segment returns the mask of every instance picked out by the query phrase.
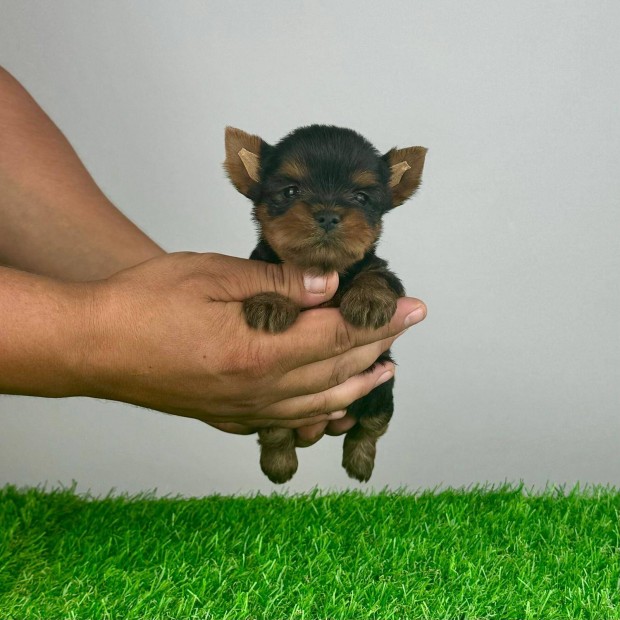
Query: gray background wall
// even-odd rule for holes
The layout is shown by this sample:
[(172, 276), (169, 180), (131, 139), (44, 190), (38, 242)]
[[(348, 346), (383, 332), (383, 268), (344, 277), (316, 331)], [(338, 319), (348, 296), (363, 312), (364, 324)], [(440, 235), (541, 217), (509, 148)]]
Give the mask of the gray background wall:
[[(246, 257), (255, 242), (247, 202), (232, 189), (221, 170), (224, 125), (235, 125), (274, 141), (298, 125), (324, 121), (356, 128), (382, 149), (419, 143), (430, 148), (422, 191), (387, 219), (381, 250), (412, 293), (428, 302), (429, 319), (398, 342), (397, 411), (390, 433), (381, 441), (373, 487), (454, 485), (522, 479), (529, 485), (584, 482), (620, 484), (620, 296), (619, 292), (620, 98), (620, 5), (616, 2), (352, 2), (159, 2), (1, 1), (0, 6), (0, 61), (22, 81), (69, 138), (98, 182), (116, 204), (168, 250), (214, 251)], [(259, 473), (254, 439), (223, 435), (199, 423), (109, 402), (1, 397), (0, 402), (0, 484), (78, 483), (80, 489), (194, 494), (268, 491), (273, 488)], [(289, 489), (356, 487), (339, 467), (341, 439), (327, 438), (301, 454), (300, 470)]]

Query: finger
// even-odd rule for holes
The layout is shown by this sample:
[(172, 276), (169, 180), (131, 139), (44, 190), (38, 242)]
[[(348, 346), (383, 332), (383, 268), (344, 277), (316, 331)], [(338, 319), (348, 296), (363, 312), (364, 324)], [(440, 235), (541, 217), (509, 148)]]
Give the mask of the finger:
[(390, 362), (385, 362), (376, 365), (372, 371), (356, 375), (339, 385), (323, 392), (316, 394), (291, 398), (269, 406), (270, 417), (276, 417), (283, 421), (314, 417), (329, 412), (335, 412), (346, 409), (351, 403), (366, 395), (377, 386), (391, 379), (394, 375), (394, 364)]
[(275, 264), (262, 261), (250, 260), (216, 254), (195, 254), (196, 264), (203, 274), (213, 276), (211, 284), (217, 286), (218, 297), (213, 301), (242, 301), (259, 293), (276, 292), (289, 298), (301, 307), (310, 307), (318, 305), (332, 298), (338, 287), (339, 280), (336, 272), (324, 275), (319, 275), (303, 271), (288, 264)]
[(220, 423), (207, 422), (207, 424), (221, 431), (232, 434), (245, 435), (253, 434), (257, 432), (257, 429), (252, 427), (241, 424), (228, 422)]
[(295, 446), (304, 448), (311, 446), (319, 440), (324, 435), (326, 427), (331, 422), (325, 421), (301, 427), (296, 430), (296, 435)]
[(376, 330), (355, 328), (346, 322), (338, 310), (334, 308), (312, 309), (302, 313), (284, 335), (268, 340), (275, 358), (280, 360), (284, 370), (290, 370), (308, 364), (340, 355), (353, 348), (368, 344), (397, 335), (407, 328), (423, 320), (426, 315), (426, 307), (422, 301), (412, 298), (400, 298), (397, 303), (397, 309), (390, 323)]
[(340, 419), (329, 422), (324, 433), (330, 436), (337, 436), (341, 435), (345, 433), (353, 427), (357, 423), (357, 419), (352, 416), (348, 414), (346, 416)]
[(351, 377), (368, 370), (380, 356), (390, 348), (398, 336), (377, 341), (377, 342), (355, 348), (341, 355), (319, 362), (315, 362), (289, 372), (277, 384), (277, 393), (283, 398), (319, 393), (343, 383)]
[(276, 427), (280, 428), (297, 429), (322, 423), (326, 424), (333, 420), (339, 419), (345, 415), (345, 411), (330, 412), (332, 413), (305, 417), (301, 418), (285, 419), (278, 417), (272, 417), (272, 414), (267, 414), (269, 417), (260, 418), (254, 419), (247, 424), (255, 429)]

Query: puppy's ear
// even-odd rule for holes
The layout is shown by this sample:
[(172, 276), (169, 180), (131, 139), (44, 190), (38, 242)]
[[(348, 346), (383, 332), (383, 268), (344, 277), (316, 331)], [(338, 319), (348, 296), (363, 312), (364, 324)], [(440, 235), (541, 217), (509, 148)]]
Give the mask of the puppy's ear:
[(224, 167), (230, 179), (239, 192), (250, 198), (260, 182), (260, 159), (262, 147), (265, 144), (261, 138), (232, 127), (226, 127), (225, 138), (226, 159), (224, 163)]
[(391, 175), (389, 184), (392, 190), (393, 206), (398, 206), (407, 200), (418, 188), (420, 184), (425, 158), (427, 151), (425, 147), (418, 146), (401, 149), (392, 149), (386, 153), (383, 157), (390, 167)]

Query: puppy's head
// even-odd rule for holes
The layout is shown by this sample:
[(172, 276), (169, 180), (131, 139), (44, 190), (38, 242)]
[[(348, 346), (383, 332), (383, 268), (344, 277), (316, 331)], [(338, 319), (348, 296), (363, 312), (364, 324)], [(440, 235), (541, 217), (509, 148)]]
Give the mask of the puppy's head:
[(254, 202), (254, 216), (260, 227), (262, 236), (282, 260), (306, 269), (310, 268), (320, 272), (342, 271), (362, 259), (366, 252), (374, 246), (381, 231), (381, 219), (384, 213), (407, 200), (419, 188), (426, 151), (424, 147), (393, 149), (382, 156), (365, 138), (352, 130), (330, 126), (315, 125), (294, 130), (273, 147), (258, 137), (230, 127), (226, 128), (226, 160), (224, 166), (235, 187)]

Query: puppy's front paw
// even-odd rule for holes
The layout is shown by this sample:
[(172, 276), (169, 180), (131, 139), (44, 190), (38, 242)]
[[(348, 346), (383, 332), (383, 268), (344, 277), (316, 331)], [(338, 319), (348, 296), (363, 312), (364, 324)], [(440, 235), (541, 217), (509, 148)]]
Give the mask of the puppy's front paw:
[(274, 333), (282, 332), (288, 328), (296, 319), (299, 314), (299, 307), (294, 304), (290, 299), (277, 293), (270, 292), (259, 294), (243, 301), (243, 310), (248, 324), (252, 327), (258, 329), (262, 329)]
[(390, 289), (386, 287), (373, 288), (367, 287), (353, 287), (345, 293), (340, 304), (340, 310), (345, 320), (356, 327), (376, 329), (386, 324), (390, 321), (396, 310), (397, 295)]

